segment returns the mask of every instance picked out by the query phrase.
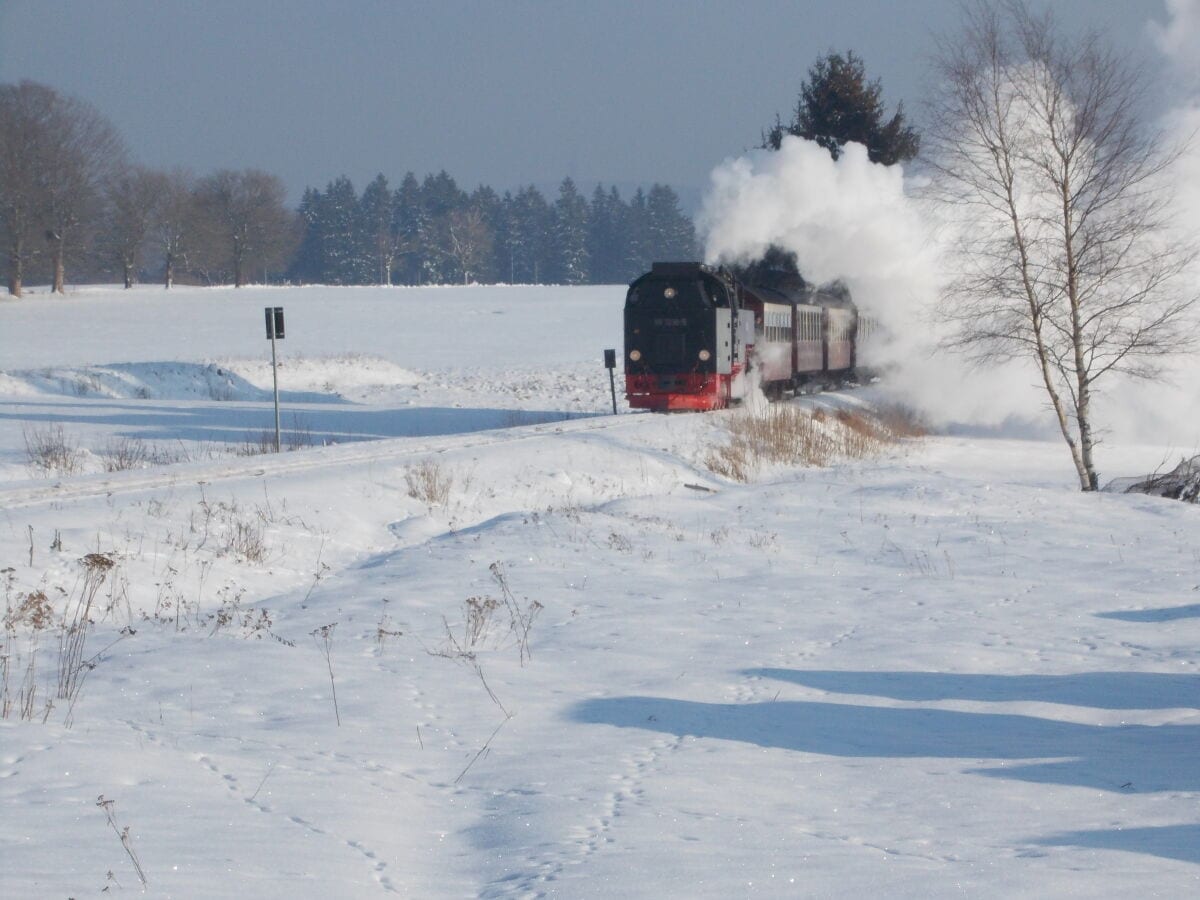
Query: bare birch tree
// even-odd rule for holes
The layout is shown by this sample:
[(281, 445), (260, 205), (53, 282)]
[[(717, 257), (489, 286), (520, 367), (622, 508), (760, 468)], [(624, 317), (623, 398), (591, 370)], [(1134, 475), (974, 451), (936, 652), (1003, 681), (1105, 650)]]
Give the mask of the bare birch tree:
[(981, 1), (965, 8), (962, 32), (941, 41), (936, 66), (941, 88), (932, 105), (928, 155), (938, 174), (933, 193), (943, 204), (958, 241), (942, 309), (956, 328), (954, 344), (979, 362), (1021, 358), (1033, 360), (1085, 491), (1096, 490), (1094, 401), (1099, 383), (1111, 374), (1151, 379), (1165, 356), (1190, 348), (1189, 316), (1197, 297), (1180, 276), (1194, 260), (1195, 252), (1172, 235), (1166, 173), (1178, 154), (1139, 118), (1145, 84), (1143, 74), (1114, 53), (1096, 34), (1066, 37), (1049, 12), (1035, 16), (1022, 0)]
[(493, 237), (481, 211), (472, 207), (451, 211), (448, 217), (447, 232), (450, 253), (462, 274), (463, 283), (467, 284), (473, 281), (492, 251)]

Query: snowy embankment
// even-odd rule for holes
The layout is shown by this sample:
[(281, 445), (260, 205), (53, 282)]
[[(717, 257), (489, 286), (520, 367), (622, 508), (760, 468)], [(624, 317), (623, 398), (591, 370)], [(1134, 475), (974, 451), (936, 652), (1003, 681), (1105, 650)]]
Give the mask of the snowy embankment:
[[(495, 354), (471, 345), (466, 365), (439, 364), (420, 310), (408, 310), (410, 337), (351, 347), (356, 316), (321, 326), (331, 348), (311, 360), (362, 351), (380, 373), (324, 362), (293, 390), (323, 394), (299, 406), (318, 431), (338, 432), (336, 413), (382, 422), (380, 435), (428, 435), (44, 480), (23, 472), (21, 428), (55, 421), (84, 446), (117, 436), (192, 441), (265, 414), (261, 399), (185, 399), (177, 388), (149, 387), (146, 364), (213, 364), (261, 390), (262, 375), (227, 362), (255, 358), (250, 349), (151, 342), (132, 324), (127, 341), (92, 354), (28, 325), (9, 377), (40, 392), (0, 399), (9, 483), (0, 487), (0, 562), (12, 606), (40, 593), (59, 611), (94, 583), (78, 559), (99, 552), (114, 560), (96, 596), (87, 654), (96, 658), (72, 705), (55, 698), (57, 633), (43, 633), (33, 721), (0, 720), (0, 893), (11, 897), (137, 892), (136, 859), (154, 896), (899, 896), (1194, 894), (1200, 876), (1200, 508), (1144, 496), (1078, 494), (1065, 453), (1055, 442), (934, 436), (826, 469), (764, 471), (754, 484), (725, 483), (703, 464), (728, 415), (522, 418), (604, 412), (608, 381), (597, 363), (603, 346), (619, 346), (619, 289), (564, 291), (559, 319), (538, 292), (514, 288), (446, 294), (462, 321), (487, 319)], [(27, 373), (69, 368), (132, 371), (151, 389), (174, 395), (49, 396)], [(355, 292), (263, 292), (248, 299), (247, 328), (260, 327), (262, 304), (318, 316)], [(94, 308), (109, 322), (145, 301), (115, 294), (70, 299), (72, 318), (86, 331)], [(1112, 470), (1149, 471), (1155, 449), (1111, 448)], [(215, 328), (197, 306), (184, 334)], [(855, 396), (808, 398), (823, 405), (861, 402)]]

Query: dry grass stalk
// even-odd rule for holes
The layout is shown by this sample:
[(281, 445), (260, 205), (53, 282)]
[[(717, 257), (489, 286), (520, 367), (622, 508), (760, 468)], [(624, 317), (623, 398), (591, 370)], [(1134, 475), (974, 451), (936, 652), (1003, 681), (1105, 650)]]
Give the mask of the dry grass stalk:
[(116, 563), (111, 556), (99, 553), (91, 553), (79, 560), (85, 571), (78, 596), (68, 602), (59, 635), (59, 653), (57, 699), (68, 701), (68, 720), (87, 675), (95, 666), (95, 659), (85, 659), (84, 652), (89, 631), (92, 624), (91, 613), (96, 604), (97, 593)]
[(133, 848), (129, 825), (121, 829), (115, 821), (114, 808), (116, 802), (106, 799), (102, 793), (98, 798), (95, 805), (104, 811), (109, 825), (117, 835), (122, 845), (133, 865), (136, 873), (144, 889), (148, 884), (146, 877), (136, 853)]
[(316, 629), (310, 633), (327, 662), (327, 667), (331, 683), (332, 699), (337, 724), (340, 728), (340, 714), (336, 694), (336, 686), (331, 663), (331, 655), (334, 629), (337, 623), (330, 623)]
[(444, 507), (448, 502), (454, 479), (452, 474), (445, 471), (437, 460), (427, 459), (405, 468), (405, 479), (409, 496), (426, 504), (428, 508)]
[(530, 660), (529, 637), (533, 623), (544, 606), (537, 600), (531, 601), (523, 611), (509, 587), (503, 568), (499, 562), (495, 562), (488, 568), (501, 589), (504, 605), (510, 616), (510, 628), (517, 641), (521, 665)]
[(729, 438), (727, 443), (710, 450), (705, 464), (715, 473), (737, 481), (750, 481), (766, 464), (824, 466), (837, 459), (859, 459), (875, 455), (904, 438), (920, 433), (914, 420), (904, 418), (898, 413), (883, 416), (872, 412), (839, 410), (831, 414), (819, 409), (811, 412), (795, 406), (776, 404), (759, 411), (746, 410), (732, 416), (727, 423)]

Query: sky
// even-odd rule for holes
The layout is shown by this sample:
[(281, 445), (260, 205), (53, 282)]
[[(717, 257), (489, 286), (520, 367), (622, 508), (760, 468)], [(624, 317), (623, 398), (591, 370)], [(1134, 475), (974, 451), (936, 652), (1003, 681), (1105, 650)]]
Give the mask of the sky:
[[(853, 49), (882, 82), (888, 106), (900, 101), (918, 123), (934, 35), (954, 31), (958, 0), (740, 0), (610, 2), (350, 0), (204, 0), (0, 0), (0, 83), (31, 79), (89, 101), (115, 124), (138, 161), (156, 167), (184, 166), (202, 174), (220, 168), (260, 168), (281, 176), (293, 198), (344, 173), (360, 188), (379, 171), (395, 183), (406, 173), (446, 170), (468, 189), (483, 182), (503, 191), (529, 183), (551, 188), (568, 174), (581, 185), (671, 183), (694, 206), (717, 164), (754, 146), (777, 112), (787, 119), (809, 65), (828, 49)], [(1065, 21), (1082, 21), (1109, 31), (1118, 46), (1153, 61), (1158, 55), (1149, 24), (1168, 20), (1164, 0), (1048, 0)]]

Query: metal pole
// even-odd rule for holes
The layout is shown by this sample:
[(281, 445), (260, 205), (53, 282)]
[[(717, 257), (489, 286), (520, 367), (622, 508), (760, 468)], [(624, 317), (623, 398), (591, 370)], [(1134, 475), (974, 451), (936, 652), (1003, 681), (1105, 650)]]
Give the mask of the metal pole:
[(275, 427), (275, 452), (279, 453), (281, 449), (279, 391), (277, 373), (276, 350), (276, 341), (274, 327), (271, 331), (272, 364), (274, 395)]
[(609, 368), (610, 380), (610, 388), (612, 399), (613, 414), (617, 416), (617, 404), (615, 392), (615, 383), (614, 368)]

